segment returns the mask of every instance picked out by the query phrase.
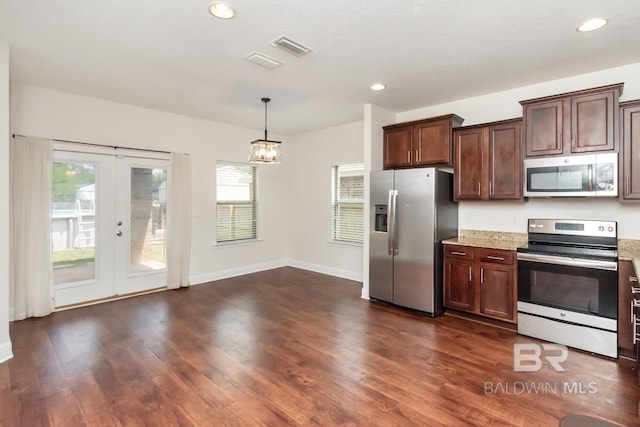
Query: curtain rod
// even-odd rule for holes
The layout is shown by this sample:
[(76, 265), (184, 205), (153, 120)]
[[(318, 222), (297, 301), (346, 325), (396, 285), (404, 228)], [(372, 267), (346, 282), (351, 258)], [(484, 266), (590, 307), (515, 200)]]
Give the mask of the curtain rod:
[[(111, 148), (116, 149), (127, 149), (132, 150), (145, 151), (159, 153), (172, 154), (168, 151), (148, 149), (136, 148), (126, 147), (122, 147), (111, 145), (107, 145), (92, 143), (74, 141), (57, 139), (53, 139), (51, 140), (57, 142), (70, 143), (86, 145)], [(13, 139), (17, 136), (22, 137), (29, 137), (24, 135), (18, 134), (12, 134)]]

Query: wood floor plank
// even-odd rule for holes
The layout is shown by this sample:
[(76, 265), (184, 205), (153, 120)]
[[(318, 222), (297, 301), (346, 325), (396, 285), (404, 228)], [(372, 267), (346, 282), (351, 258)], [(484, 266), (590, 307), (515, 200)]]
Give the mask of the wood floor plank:
[[(355, 426), (467, 425), (552, 426), (568, 413), (601, 416), (624, 426), (640, 425), (638, 411), (640, 392), (633, 363), (570, 350), (562, 373), (547, 368), (536, 372), (513, 372), (513, 346), (517, 343), (541, 343), (507, 330), (448, 315), (431, 318), (360, 298), (361, 283), (288, 267), (227, 279), (180, 290), (163, 292), (55, 313), (45, 318), (11, 322), (10, 329), (15, 357), (0, 366), (0, 426), (88, 425), (93, 426), (284, 426), (288, 425)], [(582, 392), (592, 383), (596, 392)]]

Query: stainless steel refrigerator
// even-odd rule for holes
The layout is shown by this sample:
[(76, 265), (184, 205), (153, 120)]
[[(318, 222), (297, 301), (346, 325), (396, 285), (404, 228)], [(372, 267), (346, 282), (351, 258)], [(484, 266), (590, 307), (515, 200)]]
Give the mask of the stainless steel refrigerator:
[(383, 301), (423, 312), (434, 317), (443, 312), (443, 251), (441, 241), (458, 235), (458, 205), (452, 200), (453, 177), (450, 173), (432, 168), (414, 169), (375, 171), (371, 173), (370, 187), (371, 219), (370, 233), (369, 294), (371, 299)]

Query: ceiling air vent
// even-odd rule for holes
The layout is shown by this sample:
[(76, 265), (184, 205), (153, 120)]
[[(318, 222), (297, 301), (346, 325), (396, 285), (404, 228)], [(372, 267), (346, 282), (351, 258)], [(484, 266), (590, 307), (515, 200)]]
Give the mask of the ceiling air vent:
[(272, 69), (276, 68), (282, 65), (282, 62), (258, 52), (253, 52), (248, 55), (244, 58), (249, 61), (267, 68)]
[(313, 50), (303, 44), (283, 35), (274, 40), (271, 44), (276, 47), (280, 48), (296, 56), (301, 56), (308, 53)]

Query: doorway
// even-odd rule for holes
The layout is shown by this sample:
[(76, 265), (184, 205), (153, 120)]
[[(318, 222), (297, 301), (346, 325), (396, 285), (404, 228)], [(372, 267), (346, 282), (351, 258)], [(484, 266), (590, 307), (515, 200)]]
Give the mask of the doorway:
[(118, 154), (111, 153), (112, 148), (94, 148), (80, 152), (74, 147), (54, 145), (54, 160), (52, 174), (51, 238), (55, 307), (59, 308), (146, 291), (166, 286), (166, 221), (167, 183), (169, 172), (168, 156), (153, 152), (117, 149)]

